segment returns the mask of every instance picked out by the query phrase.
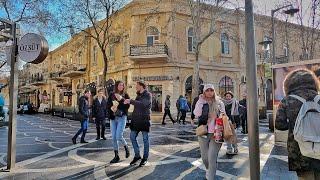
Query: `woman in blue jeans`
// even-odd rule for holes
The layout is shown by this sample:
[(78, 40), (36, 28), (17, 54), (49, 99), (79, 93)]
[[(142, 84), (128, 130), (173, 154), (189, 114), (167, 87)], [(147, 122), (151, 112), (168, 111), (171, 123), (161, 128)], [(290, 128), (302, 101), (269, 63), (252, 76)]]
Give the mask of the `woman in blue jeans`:
[(126, 158), (130, 157), (129, 147), (128, 149), (127, 143), (123, 137), (123, 133), (125, 129), (127, 120), (128, 110), (130, 106), (129, 104), (124, 104), (124, 100), (130, 98), (126, 92), (125, 91), (125, 86), (123, 82), (118, 80), (115, 84), (115, 91), (109, 96), (107, 105), (109, 114), (110, 124), (111, 129), (113, 145), (115, 156), (111, 161), (110, 163), (116, 163), (120, 161), (119, 154), (118, 155), (119, 147), (119, 141), (124, 146), (126, 154)]

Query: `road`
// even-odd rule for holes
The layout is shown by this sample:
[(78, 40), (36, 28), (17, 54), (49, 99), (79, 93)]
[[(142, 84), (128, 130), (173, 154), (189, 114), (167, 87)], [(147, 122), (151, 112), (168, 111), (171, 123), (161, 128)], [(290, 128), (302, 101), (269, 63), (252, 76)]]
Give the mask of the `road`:
[[(106, 141), (102, 140), (96, 141), (95, 126), (91, 123), (87, 136), (88, 144), (78, 144), (74, 145), (70, 142), (72, 137), (79, 127), (79, 122), (48, 115), (39, 114), (35, 116), (26, 115), (17, 117), (18, 126), (17, 135), (17, 168), (11, 172), (0, 172), (0, 179), (116, 179), (188, 179), (192, 180), (197, 179), (204, 179), (205, 173), (200, 156), (199, 146), (195, 134), (194, 128), (190, 124), (184, 125), (172, 124), (168, 122), (166, 126), (158, 124), (153, 124), (150, 135), (150, 140), (151, 146), (149, 164), (145, 167), (129, 166), (132, 156), (126, 160), (123, 146), (120, 150), (120, 154), (121, 162), (116, 164), (108, 164), (113, 157), (112, 142), (109, 129), (106, 130), (107, 137)], [(288, 171), (286, 147), (274, 145), (274, 135), (268, 129), (268, 125), (266, 121), (260, 121), (260, 147), (261, 179), (297, 179), (296, 174)], [(239, 154), (234, 156), (226, 156), (226, 144), (223, 145), (219, 154), (218, 164), (217, 179), (248, 179), (249, 175), (249, 166), (248, 139), (247, 135), (242, 135), (238, 129), (239, 150)], [(7, 128), (0, 128), (0, 167), (5, 168), (6, 162), (7, 138)], [(125, 129), (125, 137), (131, 147), (129, 135), (130, 129)], [(143, 147), (142, 138), (143, 137), (139, 136), (139, 142), (141, 147)], [(133, 149), (131, 148), (131, 154), (133, 154)]]

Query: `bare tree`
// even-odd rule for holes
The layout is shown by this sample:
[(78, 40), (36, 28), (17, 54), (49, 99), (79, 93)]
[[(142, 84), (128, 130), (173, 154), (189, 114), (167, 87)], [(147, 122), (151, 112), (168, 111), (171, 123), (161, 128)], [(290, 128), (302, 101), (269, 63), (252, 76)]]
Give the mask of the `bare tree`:
[(72, 33), (77, 33), (81, 34), (86, 37), (91, 38), (96, 42), (99, 49), (102, 54), (103, 58), (104, 65), (103, 70), (103, 77), (102, 79), (105, 86), (108, 69), (108, 62), (109, 60), (108, 51), (114, 40), (120, 36), (119, 34), (115, 34), (116, 31), (113, 30), (114, 20), (119, 10), (124, 4), (124, 0), (66, 0), (61, 2), (61, 12), (60, 17), (61, 21), (59, 25), (61, 31), (66, 27), (70, 28)]
[[(218, 19), (222, 19), (222, 17), (226, 17), (225, 15), (229, 13), (235, 4), (232, 4), (231, 1), (225, 0), (188, 0), (189, 7), (191, 15), (191, 24), (193, 27), (194, 42), (193, 46), (194, 46), (195, 61), (194, 65), (192, 83), (192, 99), (198, 96), (199, 90), (199, 81), (200, 77), (199, 72), (200, 70), (199, 57), (202, 45), (210, 36), (217, 32), (217, 28), (215, 26)], [(202, 25), (209, 22), (209, 28), (207, 29)], [(226, 22), (225, 26), (228, 26)]]
[(296, 16), (297, 22), (300, 26), (299, 34), (300, 40), (299, 44), (301, 44), (301, 55), (299, 58), (302, 60), (311, 59), (315, 58), (317, 50), (317, 47), (319, 47), (320, 33), (320, 15), (319, 17), (320, 9), (320, 0), (311, 0), (307, 2), (306, 2), (302, 0), (288, 0), (284, 3), (290, 3), (295, 4), (298, 6), (299, 10), (298, 14)]
[[(26, 31), (30, 30), (32, 31), (36, 31), (40, 29), (44, 30), (48, 25), (52, 18), (52, 14), (49, 10), (50, 2), (49, 0), (0, 0), (0, 11), (3, 11), (4, 13), (2, 18), (18, 23), (18, 34), (20, 34), (23, 28)], [(0, 64), (0, 72), (9, 72), (9, 67), (6, 63), (6, 59), (1, 55)]]

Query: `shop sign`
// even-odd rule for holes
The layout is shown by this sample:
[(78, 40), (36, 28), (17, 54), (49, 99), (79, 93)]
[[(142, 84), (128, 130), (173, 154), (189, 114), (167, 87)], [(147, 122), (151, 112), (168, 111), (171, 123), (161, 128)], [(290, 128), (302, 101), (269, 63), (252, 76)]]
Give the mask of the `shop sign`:
[(33, 33), (29, 33), (25, 35), (24, 35), (18, 43), (18, 49), (19, 57), (24, 61), (28, 63), (38, 64), (44, 61), (48, 54), (48, 49), (49, 51), (47, 40), (43, 37), (39, 35)]
[(149, 76), (143, 77), (135, 76), (137, 77), (133, 77), (133, 81), (137, 81), (141, 80), (148, 81), (166, 81), (173, 80), (173, 77), (171, 76)]

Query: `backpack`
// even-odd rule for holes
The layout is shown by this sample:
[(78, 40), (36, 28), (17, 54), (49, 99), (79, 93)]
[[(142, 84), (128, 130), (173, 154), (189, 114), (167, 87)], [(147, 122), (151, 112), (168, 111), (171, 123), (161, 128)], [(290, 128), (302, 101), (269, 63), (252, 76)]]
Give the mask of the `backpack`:
[(187, 100), (182, 98), (181, 100), (180, 98), (180, 103), (179, 104), (180, 110), (182, 110), (189, 111), (190, 109), (188, 105)]
[(299, 113), (296, 119), (295, 125), (293, 130), (294, 138), (297, 141), (302, 155), (308, 157), (316, 159), (320, 159), (320, 106), (318, 103), (320, 100), (320, 95), (316, 96), (313, 101), (307, 101), (303, 98), (299, 96), (295, 95), (288, 95), (302, 102), (303, 103), (299, 111)]

